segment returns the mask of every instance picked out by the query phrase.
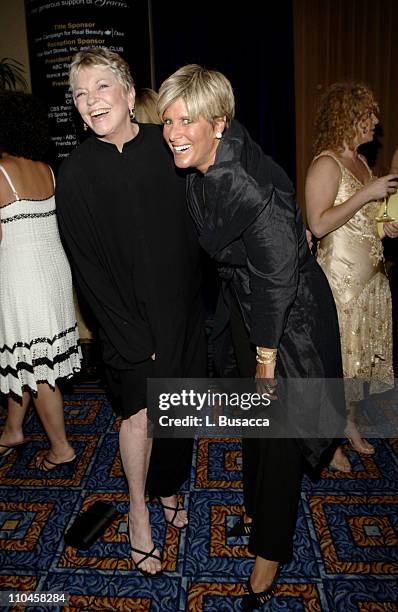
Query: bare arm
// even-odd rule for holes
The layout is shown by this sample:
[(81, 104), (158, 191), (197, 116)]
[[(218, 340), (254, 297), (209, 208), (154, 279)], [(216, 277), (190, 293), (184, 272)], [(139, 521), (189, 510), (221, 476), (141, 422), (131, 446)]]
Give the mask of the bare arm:
[(4, 204), (8, 203), (9, 193), (9, 186), (5, 179), (5, 178), (2, 172), (0, 170), (0, 243), (2, 238), (1, 216), (1, 209)]
[(394, 152), (391, 163), (390, 172), (390, 173), (397, 174), (398, 174), (398, 147), (397, 147)]
[(371, 181), (365, 185), (346, 201), (338, 206), (333, 206), (339, 187), (341, 176), (340, 168), (335, 160), (330, 157), (324, 156), (317, 159), (310, 167), (307, 174), (305, 189), (307, 220), (312, 233), (319, 238), (340, 227), (346, 223), (362, 206), (371, 201), (383, 198), (390, 193), (394, 193), (398, 185), (398, 177), (394, 175), (388, 175)]

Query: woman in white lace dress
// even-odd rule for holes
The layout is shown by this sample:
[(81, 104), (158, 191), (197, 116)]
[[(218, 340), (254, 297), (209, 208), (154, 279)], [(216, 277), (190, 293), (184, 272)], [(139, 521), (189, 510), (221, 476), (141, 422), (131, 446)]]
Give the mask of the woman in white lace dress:
[(8, 414), (5, 426), (0, 438), (0, 455), (5, 456), (24, 443), (23, 422), (31, 397), (48, 436), (51, 446), (48, 452), (38, 453), (36, 466), (47, 471), (74, 460), (76, 454), (66, 438), (63, 409), (63, 399), (57, 384), (57, 379), (71, 377), (80, 367), (80, 351), (73, 302), (70, 268), (59, 237), (55, 212), (54, 177), (51, 168), (41, 160), (48, 146), (48, 135), (46, 119), (39, 102), (29, 95), (17, 92), (1, 92), (0, 97), (0, 197), (1, 239), (0, 248), (0, 391), (8, 397)]

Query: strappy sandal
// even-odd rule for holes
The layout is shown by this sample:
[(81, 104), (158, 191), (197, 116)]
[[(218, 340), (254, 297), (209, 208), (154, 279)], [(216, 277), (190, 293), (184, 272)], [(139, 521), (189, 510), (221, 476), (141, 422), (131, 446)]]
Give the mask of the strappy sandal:
[(183, 529), (187, 527), (188, 523), (184, 524), (186, 525), (179, 526), (175, 524), (177, 517), (179, 511), (184, 510), (184, 508), (181, 504), (177, 502), (177, 506), (169, 506), (165, 504), (162, 502), (160, 497), (158, 495), (157, 499), (159, 503), (164, 510), (169, 510), (173, 511), (173, 515), (171, 519), (172, 520), (167, 520), (166, 516), (165, 518), (165, 522), (173, 527), (177, 529)]
[(144, 576), (147, 577), (157, 577), (164, 573), (162, 569), (157, 572), (152, 573), (139, 567), (146, 559), (152, 558), (160, 561), (161, 563), (162, 560), (160, 556), (153, 554), (156, 549), (156, 544), (149, 552), (134, 548), (131, 543), (130, 533), (129, 526), (129, 516), (127, 516), (127, 530), (130, 547), (131, 551), (144, 556), (137, 562), (131, 557), (134, 565), (134, 568)]
[[(71, 465), (75, 462), (76, 458), (76, 453), (71, 459), (61, 462), (57, 463), (53, 462), (45, 455), (42, 456), (37, 460), (36, 465), (37, 468), (43, 470), (41, 471), (47, 472), (51, 471), (61, 466), (66, 465)], [(51, 468), (47, 465), (50, 464)]]
[[(352, 471), (351, 465), (348, 458), (340, 446), (341, 454), (340, 460), (336, 460), (334, 455), (332, 459), (328, 466), (329, 471), (335, 473), (339, 472), (346, 473), (351, 473)], [(337, 453), (337, 448), (336, 451)]]
[(5, 448), (3, 449), (7, 449), (4, 451), (0, 451), (0, 459), (9, 455), (13, 450), (17, 450), (27, 444), (27, 440), (22, 442), (16, 444), (10, 445), (8, 445), (0, 444), (0, 449)]
[(370, 456), (375, 454), (375, 450), (374, 446), (370, 444), (367, 440), (360, 438), (359, 437), (359, 441), (351, 437), (347, 436), (347, 439), (352, 449), (362, 455)]
[(227, 537), (237, 537), (250, 536), (251, 532), (252, 522), (244, 522), (244, 517), (242, 514), (239, 519), (231, 529), (227, 533)]
[(147, 559), (152, 558), (161, 561), (161, 557), (157, 555), (153, 554), (156, 549), (156, 545), (155, 544), (151, 551), (147, 552), (137, 549), (131, 546), (131, 551), (140, 554), (144, 556), (137, 562), (131, 557), (135, 568), (138, 571), (143, 575), (147, 577), (158, 577), (164, 572), (161, 570), (155, 573), (150, 572), (140, 568), (139, 566)]
[(246, 583), (246, 587), (248, 591), (248, 595), (245, 595), (242, 600), (242, 610), (245, 612), (251, 612), (268, 603), (273, 596), (276, 589), (277, 583), (279, 576), (281, 568), (281, 564), (279, 564), (275, 575), (270, 585), (263, 591), (257, 593), (253, 591), (250, 581), (250, 576)]
[(328, 466), (328, 470), (333, 473), (339, 473), (337, 472), (346, 473), (351, 473), (352, 471), (351, 467), (349, 465), (345, 465), (334, 462), (331, 462)]

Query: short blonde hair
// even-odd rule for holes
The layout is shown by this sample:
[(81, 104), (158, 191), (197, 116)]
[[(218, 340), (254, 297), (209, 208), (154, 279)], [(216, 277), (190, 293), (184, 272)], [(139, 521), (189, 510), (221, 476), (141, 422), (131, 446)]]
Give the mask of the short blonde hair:
[(74, 92), (76, 79), (80, 69), (84, 67), (101, 67), (108, 68), (116, 77), (127, 94), (134, 85), (134, 81), (130, 72), (129, 64), (118, 54), (105, 47), (92, 47), (85, 50), (78, 52), (72, 59), (69, 71), (69, 82), (72, 93)]
[(192, 119), (197, 119), (200, 115), (213, 124), (215, 119), (225, 116), (227, 127), (234, 116), (235, 106), (234, 95), (230, 81), (220, 71), (208, 70), (197, 64), (190, 64), (180, 68), (163, 82), (159, 90), (158, 109), (161, 118), (167, 108), (177, 99), (181, 97), (186, 104), (188, 113)]

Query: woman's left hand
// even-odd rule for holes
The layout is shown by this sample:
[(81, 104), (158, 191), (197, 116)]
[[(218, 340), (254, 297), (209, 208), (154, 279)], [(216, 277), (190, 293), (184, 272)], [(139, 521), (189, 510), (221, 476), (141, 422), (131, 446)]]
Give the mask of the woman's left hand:
[(275, 363), (267, 364), (261, 364), (257, 362), (256, 367), (256, 372), (255, 377), (257, 384), (257, 389), (259, 393), (265, 393), (270, 396), (271, 399), (277, 399), (276, 392), (275, 365)]
[(309, 249), (310, 249), (311, 253), (314, 245), (313, 241), (313, 237), (312, 232), (308, 229), (305, 230), (306, 234), (306, 237)]
[(395, 238), (398, 237), (398, 223), (396, 222), (387, 222), (389, 223), (384, 223), (383, 226), (385, 236), (387, 236), (391, 238)]

